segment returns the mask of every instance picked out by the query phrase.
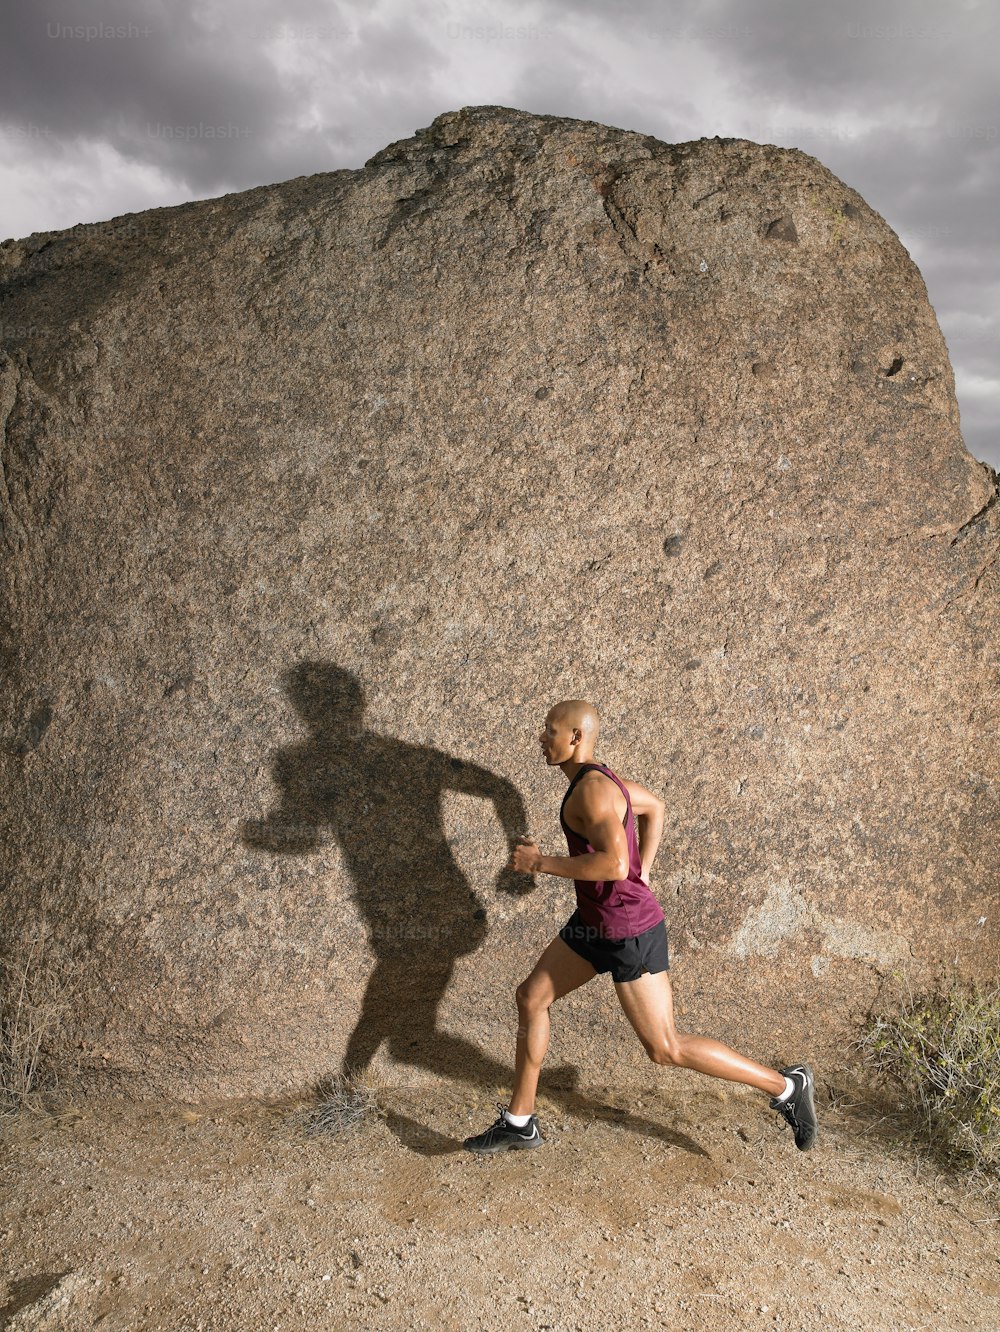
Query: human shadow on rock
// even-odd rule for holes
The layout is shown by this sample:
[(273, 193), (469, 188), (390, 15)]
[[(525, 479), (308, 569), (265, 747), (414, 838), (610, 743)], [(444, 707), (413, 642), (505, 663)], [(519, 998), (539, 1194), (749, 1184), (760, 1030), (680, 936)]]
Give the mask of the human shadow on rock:
[[(384, 1041), (393, 1059), (478, 1086), (510, 1084), (513, 1070), (463, 1037), (438, 1028), (438, 1010), (459, 958), (480, 949), (488, 934), (486, 909), (456, 862), (442, 820), (442, 796), (450, 790), (493, 801), (510, 851), (529, 826), (524, 802), (513, 784), (480, 765), (366, 729), (364, 688), (352, 673), (331, 663), (307, 660), (288, 670), (282, 680), (290, 700), (310, 732), (309, 737), (276, 751), (271, 768), (281, 801), (264, 819), (244, 822), (241, 834), (245, 846), (278, 854), (305, 854), (321, 848), (321, 829), (329, 828), (338, 842), (376, 960), (343, 1059), (343, 1073), (357, 1074), (367, 1069)], [(496, 878), (495, 890), (518, 897), (534, 888), (534, 878), (503, 867)], [(553, 1101), (561, 1097), (557, 1087), (575, 1088), (578, 1070), (562, 1064), (545, 1070)], [(632, 1123), (661, 1136), (662, 1126), (633, 1118)], [(342, 946), (353, 955), (355, 946), (345, 930)]]
[[(480, 948), (488, 934), (486, 909), (455, 860), (443, 823), (442, 797), (449, 789), (493, 801), (510, 850), (528, 825), (522, 796), (510, 782), (473, 763), (366, 729), (364, 688), (352, 673), (333, 664), (306, 660), (285, 674), (283, 684), (294, 707), (310, 731), (309, 737), (276, 752), (271, 771), (280, 793), (280, 804), (263, 819), (243, 824), (242, 839), (245, 845), (277, 854), (304, 854), (321, 848), (321, 830), (329, 828), (339, 845), (375, 960), (358, 1020), (347, 1044), (343, 1072), (366, 1070), (383, 1041), (396, 1060), (472, 1081), (509, 1081), (510, 1067), (489, 1057), (463, 1037), (438, 1029), (437, 1015), (457, 959)], [(503, 869), (496, 878), (496, 890), (518, 897), (534, 888), (533, 877)], [(361, 951), (345, 928), (341, 943), (352, 962)]]

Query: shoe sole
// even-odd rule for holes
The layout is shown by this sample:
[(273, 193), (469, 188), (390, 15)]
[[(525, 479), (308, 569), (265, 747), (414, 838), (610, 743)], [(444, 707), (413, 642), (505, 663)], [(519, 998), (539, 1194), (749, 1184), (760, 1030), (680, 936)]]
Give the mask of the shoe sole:
[(536, 1148), (544, 1144), (545, 1140), (539, 1136), (534, 1138), (518, 1142), (514, 1141), (487, 1147), (470, 1146), (467, 1140), (463, 1145), (465, 1150), (478, 1155), (496, 1154), (502, 1152), (514, 1150), (526, 1150)]

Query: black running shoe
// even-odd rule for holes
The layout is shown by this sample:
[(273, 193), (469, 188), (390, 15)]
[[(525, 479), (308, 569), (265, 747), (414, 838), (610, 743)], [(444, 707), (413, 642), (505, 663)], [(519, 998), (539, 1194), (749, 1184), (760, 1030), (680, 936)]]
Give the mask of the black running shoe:
[(795, 1088), (785, 1101), (779, 1103), (775, 1098), (770, 1101), (771, 1108), (776, 1110), (793, 1127), (795, 1146), (802, 1151), (808, 1151), (814, 1144), (817, 1126), (814, 1102), (814, 1080), (811, 1068), (805, 1064), (778, 1070), (793, 1081)]
[(523, 1129), (510, 1124), (504, 1117), (504, 1105), (497, 1103), (499, 1114), (497, 1120), (483, 1132), (464, 1141), (465, 1149), (478, 1154), (488, 1154), (509, 1150), (520, 1150), (534, 1148), (543, 1144), (544, 1140), (540, 1135), (537, 1117), (533, 1114)]

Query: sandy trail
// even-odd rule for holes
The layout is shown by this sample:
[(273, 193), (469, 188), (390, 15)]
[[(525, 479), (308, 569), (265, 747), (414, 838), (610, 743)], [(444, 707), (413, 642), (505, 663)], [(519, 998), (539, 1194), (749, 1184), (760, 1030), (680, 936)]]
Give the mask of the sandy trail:
[(381, 1094), (386, 1116), (353, 1134), (305, 1136), (293, 1116), (302, 1099), (232, 1101), (214, 1106), (109, 1101), (58, 1105), (3, 1121), (0, 1328), (15, 1332), (31, 1328), (289, 1332), (293, 1329), (514, 1329), (777, 1328), (995, 1329), (1000, 1324), (998, 1232), (989, 1208), (898, 1145), (857, 1105), (821, 1097), (821, 1139), (804, 1155), (758, 1093), (677, 1072), (628, 1094), (596, 1086), (538, 1101), (545, 1147), (481, 1160), (461, 1150), (461, 1139), (493, 1120), (500, 1087), (472, 1096), (459, 1084), (407, 1084), (404, 1071)]

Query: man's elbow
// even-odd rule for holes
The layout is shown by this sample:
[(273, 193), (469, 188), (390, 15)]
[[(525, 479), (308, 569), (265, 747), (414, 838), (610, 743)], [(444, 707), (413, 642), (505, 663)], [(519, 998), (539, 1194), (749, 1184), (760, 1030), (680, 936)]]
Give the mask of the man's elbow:
[(648, 819), (654, 822), (661, 822), (665, 816), (666, 804), (662, 799), (656, 799), (650, 806), (646, 807), (642, 813), (635, 816), (638, 818)]
[(629, 871), (630, 865), (628, 860), (619, 859), (615, 864), (614, 869), (614, 877), (615, 881), (621, 881), (627, 878)]

